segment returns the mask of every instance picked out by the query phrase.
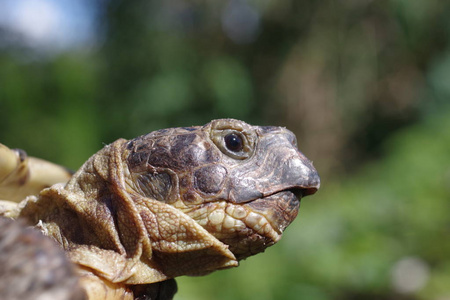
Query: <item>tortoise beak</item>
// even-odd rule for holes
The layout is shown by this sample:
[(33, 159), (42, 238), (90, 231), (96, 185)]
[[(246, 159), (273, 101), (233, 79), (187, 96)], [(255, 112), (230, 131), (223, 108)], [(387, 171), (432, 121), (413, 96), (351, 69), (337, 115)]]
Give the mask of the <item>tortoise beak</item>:
[(285, 128), (275, 127), (267, 127), (260, 131), (260, 138), (254, 156), (238, 168), (234, 169), (231, 178), (237, 178), (232, 184), (231, 196), (231, 201), (237, 203), (242, 203), (269, 196), (284, 191), (292, 191), (299, 198), (316, 193), (320, 186), (320, 178), (317, 171), (310, 160), (305, 157), (297, 148), (294, 134)]
[[(283, 191), (288, 190), (292, 191), (297, 197), (301, 198), (306, 196), (315, 194), (320, 187), (320, 178), (318, 173), (312, 164), (298, 149), (295, 154), (284, 160), (281, 154), (273, 159), (280, 161), (280, 166), (277, 171), (275, 176), (271, 176), (270, 180), (264, 181), (262, 186), (260, 188), (264, 197)], [(287, 147), (280, 152), (294, 152), (291, 148)]]
[(288, 187), (288, 189), (299, 189), (303, 197), (305, 196), (312, 195), (316, 193), (320, 187), (320, 178), (318, 173), (311, 162), (299, 151), (297, 151), (297, 156), (290, 159), (285, 163), (282, 167), (284, 171), (283, 176), (280, 182), (281, 185), (292, 185), (292, 187)]

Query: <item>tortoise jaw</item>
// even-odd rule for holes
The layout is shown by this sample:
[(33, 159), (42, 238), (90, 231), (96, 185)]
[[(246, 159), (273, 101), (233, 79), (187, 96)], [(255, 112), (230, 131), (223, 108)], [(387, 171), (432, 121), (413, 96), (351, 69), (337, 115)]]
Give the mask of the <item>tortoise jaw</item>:
[(245, 203), (234, 203), (226, 200), (209, 202), (199, 206), (196, 210), (191, 208), (183, 211), (215, 237), (223, 243), (228, 245), (230, 251), (240, 260), (263, 251), (280, 240), (283, 232), (286, 228), (297, 216), (301, 198), (303, 193), (301, 189), (297, 189), (293, 188), (293, 190), (284, 190), (265, 197), (261, 197)]
[[(281, 191), (275, 192), (260, 199), (258, 199), (248, 203), (252, 210), (264, 216), (268, 221), (273, 229), (276, 231), (280, 238), (286, 227), (290, 225), (297, 216), (301, 200), (303, 198), (309, 195), (312, 195), (318, 191), (318, 187), (307, 187), (295, 186)], [(274, 240), (275, 243), (278, 240)]]
[(298, 197), (290, 190), (286, 190), (248, 202), (239, 204), (227, 204), (246, 210), (246, 216), (239, 220), (246, 227), (236, 231), (236, 235), (226, 236), (219, 239), (230, 247), (231, 250), (238, 260), (240, 260), (252, 255), (262, 252), (268, 247), (278, 242), (281, 238), (283, 232), (286, 228), (297, 216), (300, 203), (301, 195)]
[[(258, 199), (242, 204), (248, 208), (253, 212), (263, 217), (275, 232), (272, 232), (266, 228), (266, 237), (270, 238), (273, 243), (277, 242), (280, 238), (286, 227), (290, 225), (297, 216), (300, 204), (302, 198), (317, 192), (318, 188), (312, 187), (305, 188), (303, 187), (296, 186), (284, 190), (278, 191)], [(247, 226), (252, 229), (252, 222), (246, 222)]]
[(288, 190), (284, 190), (251, 202), (246, 205), (252, 210), (252, 211), (265, 217), (269, 222), (272, 228), (281, 236), (281, 235), (285, 229), (297, 216), (303, 191), (300, 189), (290, 189)]
[[(231, 250), (238, 260), (240, 260), (263, 251), (268, 247), (278, 242), (287, 226), (289, 226), (297, 216), (301, 199), (306, 196), (314, 194), (318, 188), (318, 184), (306, 185), (289, 185), (283, 189), (274, 189), (265, 193), (258, 192), (257, 195), (240, 202), (230, 200), (225, 198), (220, 201), (211, 201), (203, 208), (207, 207), (203, 213), (199, 213), (200, 218), (194, 217), (203, 227), (221, 241), (229, 246)], [(217, 215), (226, 216), (219, 218), (220, 222), (215, 220)]]

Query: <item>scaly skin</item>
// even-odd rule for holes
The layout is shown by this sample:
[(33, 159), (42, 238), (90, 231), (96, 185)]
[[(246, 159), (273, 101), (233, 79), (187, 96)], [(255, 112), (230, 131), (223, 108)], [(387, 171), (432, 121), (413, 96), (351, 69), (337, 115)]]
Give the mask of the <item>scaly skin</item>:
[(56, 241), (65, 251), (70, 260), (78, 266), (82, 285), (90, 299), (131, 299), (145, 296), (150, 299), (171, 299), (177, 288), (172, 278), (183, 275), (203, 275), (213, 271), (237, 266), (239, 260), (260, 252), (280, 239), (283, 231), (297, 216), (300, 197), (315, 193), (319, 187), (320, 181), (316, 171), (309, 160), (298, 151), (294, 135), (284, 128), (251, 126), (239, 120), (224, 119), (213, 121), (201, 127), (175, 128), (156, 131), (129, 141), (121, 139), (107, 146), (91, 157), (73, 176), (67, 184), (57, 184), (40, 192), (39, 196), (28, 197), (15, 208), (4, 209), (4, 214), (14, 218), (23, 218)]

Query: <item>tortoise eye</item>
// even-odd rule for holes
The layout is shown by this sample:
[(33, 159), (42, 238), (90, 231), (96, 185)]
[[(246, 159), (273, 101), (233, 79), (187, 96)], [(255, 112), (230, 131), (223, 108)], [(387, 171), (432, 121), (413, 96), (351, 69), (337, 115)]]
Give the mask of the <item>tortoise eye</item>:
[(242, 138), (242, 137), (235, 133), (229, 133), (224, 137), (225, 145), (227, 148), (229, 150), (233, 152), (239, 152), (243, 150), (244, 146), (244, 142)]
[(225, 154), (230, 157), (238, 160), (242, 160), (250, 157), (254, 151), (255, 145), (255, 137), (253, 132), (243, 132), (238, 130), (228, 129), (213, 129), (211, 132), (211, 139), (220, 150)]

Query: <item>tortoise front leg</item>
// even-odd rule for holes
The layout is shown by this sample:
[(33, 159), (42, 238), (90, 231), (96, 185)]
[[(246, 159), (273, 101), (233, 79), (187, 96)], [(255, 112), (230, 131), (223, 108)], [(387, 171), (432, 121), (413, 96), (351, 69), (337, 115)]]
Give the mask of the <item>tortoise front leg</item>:
[(56, 183), (64, 183), (68, 181), (72, 175), (70, 171), (63, 167), (40, 159), (28, 156), (25, 151), (18, 149), (11, 149), (0, 143), (0, 199), (7, 200), (15, 202), (19, 202), (29, 195), (37, 195), (42, 189), (50, 186)]

